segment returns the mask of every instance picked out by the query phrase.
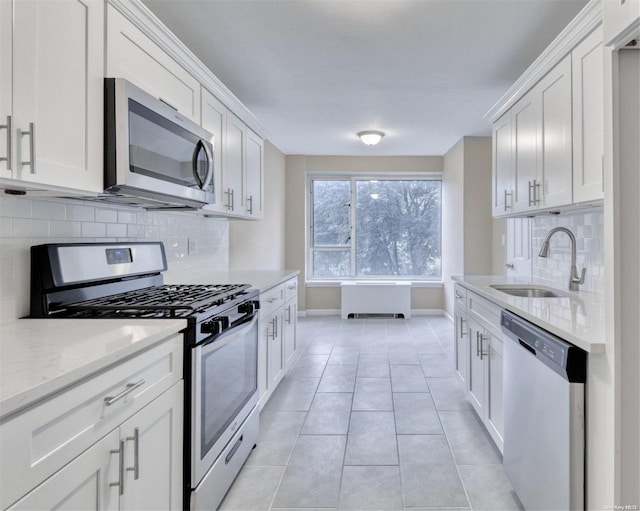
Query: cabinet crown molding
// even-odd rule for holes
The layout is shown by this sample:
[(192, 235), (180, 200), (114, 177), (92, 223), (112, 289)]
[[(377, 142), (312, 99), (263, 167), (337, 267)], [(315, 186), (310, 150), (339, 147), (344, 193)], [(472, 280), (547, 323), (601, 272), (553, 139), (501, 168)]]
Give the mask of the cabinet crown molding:
[(485, 115), (484, 119), (492, 124), (505, 113), (526, 93), (572, 50), (577, 44), (602, 23), (602, 0), (591, 0), (551, 43)]
[(203, 64), (193, 52), (181, 41), (139, 0), (104, 0), (121, 13), (164, 51), (181, 65), (200, 82), (202, 86), (208, 90), (221, 101), (251, 129), (263, 139), (268, 139), (269, 135), (267, 130), (264, 126), (242, 102), (215, 76), (211, 70)]

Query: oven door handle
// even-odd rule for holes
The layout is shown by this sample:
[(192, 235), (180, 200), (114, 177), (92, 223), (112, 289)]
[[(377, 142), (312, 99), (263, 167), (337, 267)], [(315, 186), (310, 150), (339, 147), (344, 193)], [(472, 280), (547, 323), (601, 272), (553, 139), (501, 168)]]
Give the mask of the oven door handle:
[(203, 352), (207, 351), (220, 349), (233, 340), (233, 337), (244, 334), (252, 329), (258, 321), (258, 315), (254, 313), (250, 322), (245, 322), (240, 325), (236, 326), (224, 331), (223, 333), (199, 345), (203, 350)]

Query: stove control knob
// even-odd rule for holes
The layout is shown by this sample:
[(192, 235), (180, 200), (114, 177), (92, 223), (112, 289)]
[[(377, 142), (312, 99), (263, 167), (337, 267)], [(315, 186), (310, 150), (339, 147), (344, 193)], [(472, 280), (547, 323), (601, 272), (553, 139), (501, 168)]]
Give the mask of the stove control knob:
[(203, 323), (202, 324), (200, 329), (202, 334), (206, 334), (215, 335), (221, 332), (229, 326), (229, 319), (226, 317), (217, 317)]
[(238, 306), (238, 312), (242, 314), (253, 314), (257, 308), (260, 308), (257, 306), (258, 302), (254, 301), (249, 301), (243, 303)]

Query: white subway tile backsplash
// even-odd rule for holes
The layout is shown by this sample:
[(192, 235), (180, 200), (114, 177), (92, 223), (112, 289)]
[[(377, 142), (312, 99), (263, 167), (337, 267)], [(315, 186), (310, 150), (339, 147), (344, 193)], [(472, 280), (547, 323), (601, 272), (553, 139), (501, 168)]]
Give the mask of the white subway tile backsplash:
[(67, 219), (71, 220), (86, 221), (95, 221), (95, 208), (90, 206), (81, 205), (76, 203), (67, 205)]
[(115, 242), (154, 240), (164, 241), (170, 270), (175, 265), (186, 263), (197, 257), (206, 257), (212, 266), (211, 270), (227, 270), (229, 262), (228, 221), (224, 219), (208, 218), (180, 212), (153, 212), (84, 203), (72, 200), (1, 196), (0, 204), (0, 323), (29, 315), (30, 246), (39, 244), (72, 242), (76, 243), (114, 241)]
[(49, 236), (49, 222), (40, 219), (24, 218), (13, 218), (13, 236), (16, 237), (28, 238), (37, 237), (45, 237)]
[(32, 201), (21, 197), (16, 197), (3, 194), (0, 198), (0, 216), (5, 217), (11, 217), (32, 218)]
[(102, 223), (92, 222), (82, 222), (81, 230), (83, 237), (98, 238), (104, 238), (106, 235), (106, 224)]
[(571, 254), (569, 238), (566, 234), (561, 233), (555, 234), (551, 240), (548, 258), (541, 258), (537, 255), (544, 239), (551, 228), (558, 226), (568, 227), (576, 237), (576, 258), (578, 272), (583, 267), (587, 268), (585, 283), (581, 288), (596, 292), (604, 292), (604, 279), (605, 275), (603, 245), (604, 221), (604, 212), (599, 209), (588, 213), (578, 213), (553, 216), (543, 216), (533, 218), (532, 239), (532, 272), (533, 276), (541, 279), (548, 280), (550, 284), (564, 288), (568, 287), (571, 262)]
[(117, 211), (108, 209), (95, 209), (95, 222), (113, 223), (118, 221), (118, 216)]
[(106, 235), (110, 237), (120, 238), (127, 236), (127, 225), (123, 224), (107, 224), (107, 230)]
[(33, 218), (44, 219), (58, 219), (58, 220), (66, 218), (67, 209), (64, 203), (49, 201), (33, 201)]
[(50, 223), (50, 232), (51, 236), (58, 237), (79, 237), (82, 235), (81, 226), (81, 222), (75, 221), (61, 220), (52, 220)]

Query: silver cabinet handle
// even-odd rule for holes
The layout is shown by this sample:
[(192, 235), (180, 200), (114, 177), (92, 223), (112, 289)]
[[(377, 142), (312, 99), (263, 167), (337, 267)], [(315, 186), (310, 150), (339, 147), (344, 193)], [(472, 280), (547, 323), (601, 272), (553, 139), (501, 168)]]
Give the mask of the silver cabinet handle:
[(462, 299), (463, 297), (460, 293), (456, 292), (455, 293), (455, 298), (458, 299)]
[(292, 290), (296, 289), (296, 284), (292, 284), (288, 286), (288, 289)]
[(277, 318), (273, 318), (270, 323), (271, 323), (271, 331), (270, 335), (267, 331), (267, 336), (269, 337), (273, 340), (275, 340), (277, 335), (276, 332), (276, 328), (275, 319)]
[(30, 136), (29, 157), (29, 161), (22, 161), (20, 162), (22, 166), (30, 166), (30, 174), (36, 174), (35, 151), (36, 147), (35, 124), (33, 123), (29, 123), (29, 131), (18, 130), (19, 137), (26, 136)]
[(109, 483), (110, 488), (115, 486), (119, 487), (119, 495), (123, 495), (124, 491), (124, 441), (121, 440), (119, 443), (119, 449), (115, 450), (110, 450), (110, 454), (118, 454), (119, 459), (118, 462), (118, 474), (119, 480), (116, 482)]
[(267, 300), (270, 303), (272, 303), (278, 300), (278, 298), (277, 297), (273, 297)]
[(510, 263), (506, 263), (505, 266), (505, 268), (513, 270), (514, 268), (514, 264)]
[(127, 467), (125, 471), (133, 471), (134, 475), (134, 480), (139, 480), (139, 428), (134, 428), (134, 433), (132, 437), (126, 437), (126, 441), (134, 441), (134, 467)]
[(233, 211), (233, 191), (231, 188), (227, 188), (227, 190), (225, 193), (227, 196), (227, 204), (226, 206), (228, 211)]
[(478, 331), (479, 337), (479, 356), (480, 360), (483, 360), (484, 356), (488, 355), (487, 354), (484, 350), (484, 345), (485, 336), (479, 332)]
[(6, 125), (0, 125), (0, 129), (6, 129), (7, 133), (6, 134), (6, 157), (0, 157), (0, 161), (7, 161), (6, 166), (7, 170), (12, 170), (12, 145), (11, 141), (12, 137), (12, 116), (8, 115), (6, 119)]
[(480, 333), (478, 330), (476, 333), (476, 357), (480, 357), (480, 340), (479, 342)]
[(512, 194), (512, 192), (507, 192), (506, 188), (504, 191), (504, 211), (506, 211), (509, 209), (511, 209), (511, 205), (509, 203), (508, 205), (507, 197), (511, 198)]
[(533, 201), (532, 198), (532, 188), (533, 186), (531, 181), (528, 181), (528, 205), (531, 206), (535, 203)]
[(274, 319), (274, 340), (278, 335), (278, 316), (275, 316)]
[(253, 214), (253, 197), (252, 195), (247, 198), (247, 201), (248, 205), (247, 210), (248, 214)]
[(235, 202), (234, 193), (234, 189), (231, 189), (231, 210), (234, 211), (235, 209)]
[(460, 316), (460, 336), (463, 337), (468, 334), (464, 331), (464, 327), (463, 324), (465, 320), (464, 317)]
[(287, 309), (287, 318), (286, 320), (287, 324), (291, 324), (291, 306), (288, 306)]
[(143, 379), (135, 383), (131, 383), (127, 384), (125, 389), (116, 395), (114, 396), (108, 396), (104, 398), (104, 402), (105, 406), (110, 406), (122, 399), (135, 390), (145, 384), (145, 380)]
[(540, 184), (537, 179), (533, 179), (533, 206), (537, 205), (540, 201), (538, 197), (538, 190), (540, 190)]

